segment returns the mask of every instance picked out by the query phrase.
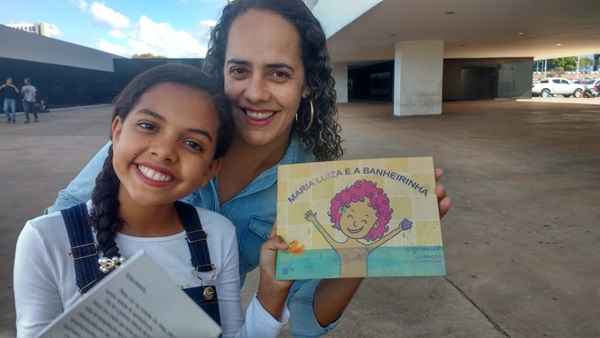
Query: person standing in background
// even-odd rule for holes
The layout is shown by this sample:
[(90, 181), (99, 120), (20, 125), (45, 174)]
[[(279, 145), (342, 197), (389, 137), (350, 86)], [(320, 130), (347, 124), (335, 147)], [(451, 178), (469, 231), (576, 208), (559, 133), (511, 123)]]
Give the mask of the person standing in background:
[(16, 123), (16, 100), (18, 96), (19, 92), (18, 88), (12, 84), (12, 78), (9, 77), (4, 84), (0, 86), (0, 95), (3, 99), (3, 109), (7, 117), (7, 123)]
[(35, 108), (37, 89), (30, 83), (30, 79), (26, 78), (24, 81), (24, 85), (21, 89), (21, 92), (23, 100), (23, 108), (25, 113), (26, 119), (25, 123), (30, 123), (30, 118), (29, 114), (33, 113), (34, 117), (34, 122), (38, 122), (38, 116), (37, 111)]

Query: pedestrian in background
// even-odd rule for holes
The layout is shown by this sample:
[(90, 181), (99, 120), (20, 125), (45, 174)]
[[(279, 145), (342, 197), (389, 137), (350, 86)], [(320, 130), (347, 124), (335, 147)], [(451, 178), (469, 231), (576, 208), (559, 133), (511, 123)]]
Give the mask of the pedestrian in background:
[(18, 97), (19, 91), (17, 87), (12, 84), (12, 78), (9, 77), (4, 84), (0, 86), (0, 95), (3, 99), (3, 109), (7, 117), (7, 123), (16, 123), (16, 101)]
[(34, 117), (34, 122), (38, 122), (38, 117), (37, 110), (35, 106), (37, 90), (30, 82), (29, 77), (24, 80), (24, 85), (21, 89), (21, 92), (23, 100), (23, 108), (25, 113), (26, 119), (25, 123), (30, 123), (30, 114), (33, 113)]

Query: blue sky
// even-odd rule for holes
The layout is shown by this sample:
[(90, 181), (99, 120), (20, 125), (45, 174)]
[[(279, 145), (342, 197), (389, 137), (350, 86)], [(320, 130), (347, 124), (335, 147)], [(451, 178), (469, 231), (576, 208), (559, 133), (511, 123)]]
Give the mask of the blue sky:
[(227, 0), (169, 0), (165, 1), (147, 0), (107, 0), (101, 1), (79, 0), (42, 0), (28, 1), (17, 0), (13, 1), (4, 1), (0, 9), (0, 24), (44, 22), (52, 25), (55, 38), (125, 56), (142, 53), (151, 53), (171, 57), (204, 57), (209, 30), (219, 16)]

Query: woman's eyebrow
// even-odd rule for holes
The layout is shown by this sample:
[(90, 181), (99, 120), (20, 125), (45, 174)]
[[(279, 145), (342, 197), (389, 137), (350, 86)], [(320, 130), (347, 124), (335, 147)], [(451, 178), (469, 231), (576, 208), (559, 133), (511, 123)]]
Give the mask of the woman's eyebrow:
[(237, 59), (233, 58), (228, 60), (227, 59), (227, 64), (247, 65), (249, 65), (251, 64), (247, 61), (241, 59)]
[[(273, 63), (268, 63), (264, 66), (269, 69), (278, 68), (285, 68), (293, 72), (294, 72), (295, 68), (286, 63), (282, 62), (275, 62)], [(227, 64), (233, 64), (238, 65), (249, 66), (250, 62), (245, 60), (233, 58), (228, 60), (227, 59)]]
[(285, 68), (292, 72), (294, 72), (294, 68), (291, 66), (287, 64), (283, 63), (274, 63), (270, 64), (267, 64), (266, 67), (271, 69), (276, 68)]

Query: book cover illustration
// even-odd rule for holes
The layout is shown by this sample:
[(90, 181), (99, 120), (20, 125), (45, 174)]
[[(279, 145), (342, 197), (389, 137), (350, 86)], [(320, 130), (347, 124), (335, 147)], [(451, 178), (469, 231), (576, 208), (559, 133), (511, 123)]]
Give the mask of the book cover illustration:
[(278, 167), (277, 232), (291, 245), (287, 252), (278, 252), (276, 266), (276, 279), (287, 280), (356, 277), (411, 276), (437, 276), (446, 274), (435, 184), (433, 159), (428, 157), (355, 160), (286, 165)]

